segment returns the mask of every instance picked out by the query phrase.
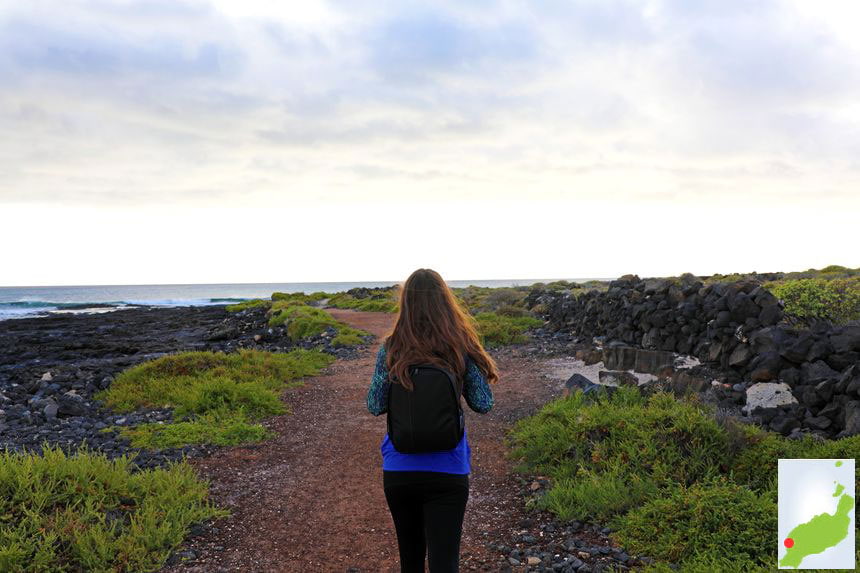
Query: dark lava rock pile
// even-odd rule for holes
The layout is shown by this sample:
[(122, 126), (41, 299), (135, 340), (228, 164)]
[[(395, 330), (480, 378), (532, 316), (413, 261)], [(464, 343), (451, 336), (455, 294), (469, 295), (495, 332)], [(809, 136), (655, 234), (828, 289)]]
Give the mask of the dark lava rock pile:
[(665, 279), (642, 279), (632, 274), (611, 282), (606, 292), (588, 291), (576, 294), (535, 289), (526, 300), (531, 309), (541, 304), (551, 332), (574, 334), (582, 339), (599, 338), (608, 344), (691, 355), (701, 360), (704, 367), (720, 371), (725, 394), (741, 404), (745, 401), (747, 388), (759, 383), (786, 383), (798, 403), (752, 411), (762, 423), (784, 434), (804, 428), (829, 437), (839, 437), (860, 433), (860, 323), (837, 326), (818, 321), (808, 326), (785, 314), (782, 303), (756, 281), (748, 280), (704, 286), (694, 275), (684, 274), (676, 281)]
[(38, 450), (45, 441), (71, 452), (84, 444), (91, 449), (105, 452), (111, 457), (136, 452), (136, 464), (146, 467), (209, 451), (206, 447), (195, 446), (159, 451), (136, 450), (111, 427), (170, 420), (170, 410), (155, 410), (118, 414), (106, 410), (92, 395), (109, 386), (118, 373), (136, 364), (175, 352), (194, 350), (232, 351), (238, 348), (255, 348), (274, 351), (288, 351), (297, 347), (316, 348), (342, 358), (351, 358), (357, 354), (357, 347), (336, 348), (331, 345), (334, 328), (296, 345), (290, 341), (284, 327), (269, 328), (264, 309), (252, 309), (238, 313), (227, 313), (223, 305), (167, 308), (133, 308), (98, 314), (66, 314), (43, 317), (0, 321), (0, 447), (15, 450)]

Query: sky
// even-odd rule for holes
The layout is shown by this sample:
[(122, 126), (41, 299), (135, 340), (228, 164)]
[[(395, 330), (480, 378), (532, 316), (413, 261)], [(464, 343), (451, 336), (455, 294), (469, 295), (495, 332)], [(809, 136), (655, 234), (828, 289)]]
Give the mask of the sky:
[(431, 267), (450, 280), (607, 277), (805, 270), (833, 264), (860, 267), (857, 225), (860, 203), (860, 3), (828, 1), (595, 1), (472, 2), (191, 0), (0, 2), (0, 285), (114, 284), (403, 280), (414, 268)]

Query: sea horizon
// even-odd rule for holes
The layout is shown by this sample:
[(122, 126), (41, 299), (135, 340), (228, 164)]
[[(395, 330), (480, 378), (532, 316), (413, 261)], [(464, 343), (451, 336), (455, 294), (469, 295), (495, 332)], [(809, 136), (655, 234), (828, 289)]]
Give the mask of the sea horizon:
[[(315, 282), (229, 283), (192, 283), (125, 285), (9, 286), (0, 286), (0, 320), (45, 316), (53, 314), (105, 312), (142, 306), (159, 306), (166, 307), (228, 304), (256, 298), (269, 298), (273, 292), (339, 292), (361, 287), (368, 288), (391, 286), (403, 281), (321, 281)], [(445, 282), (452, 287), (478, 286), (483, 287), (525, 286), (541, 282), (564, 280), (575, 282), (586, 282), (591, 280), (608, 281), (616, 277), (602, 278), (487, 279), (451, 280)]]

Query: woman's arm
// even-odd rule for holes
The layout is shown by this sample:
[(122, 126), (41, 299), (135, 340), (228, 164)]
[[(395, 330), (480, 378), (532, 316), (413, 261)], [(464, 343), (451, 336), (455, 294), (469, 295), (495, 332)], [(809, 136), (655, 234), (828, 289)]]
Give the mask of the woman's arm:
[(372, 377), (366, 400), (368, 410), (375, 416), (379, 416), (387, 411), (387, 402), (390, 383), (388, 380), (388, 372), (386, 364), (386, 353), (384, 343), (380, 348), (377, 355), (375, 370)]
[(485, 377), (476, 364), (468, 357), (466, 375), (464, 381), (464, 396), (469, 407), (474, 411), (480, 413), (486, 413), (490, 411), (494, 404), (494, 397)]

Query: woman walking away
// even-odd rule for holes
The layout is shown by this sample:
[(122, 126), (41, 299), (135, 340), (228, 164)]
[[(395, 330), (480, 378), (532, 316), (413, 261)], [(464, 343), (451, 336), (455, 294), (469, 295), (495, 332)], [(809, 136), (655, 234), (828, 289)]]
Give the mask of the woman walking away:
[(436, 271), (418, 268), (405, 282), (400, 293), (399, 312), (393, 331), (386, 337), (377, 355), (376, 367), (367, 396), (367, 407), (373, 415), (387, 414), (388, 430), (381, 444), (384, 493), (396, 528), (402, 573), (423, 572), (426, 554), (431, 573), (458, 572), (460, 541), (469, 488), (470, 456), (460, 397), (477, 413), (486, 413), (494, 406), (493, 394), (488, 384), (498, 381), (497, 365), (481, 346), (471, 316), (459, 306), (452, 292)]

